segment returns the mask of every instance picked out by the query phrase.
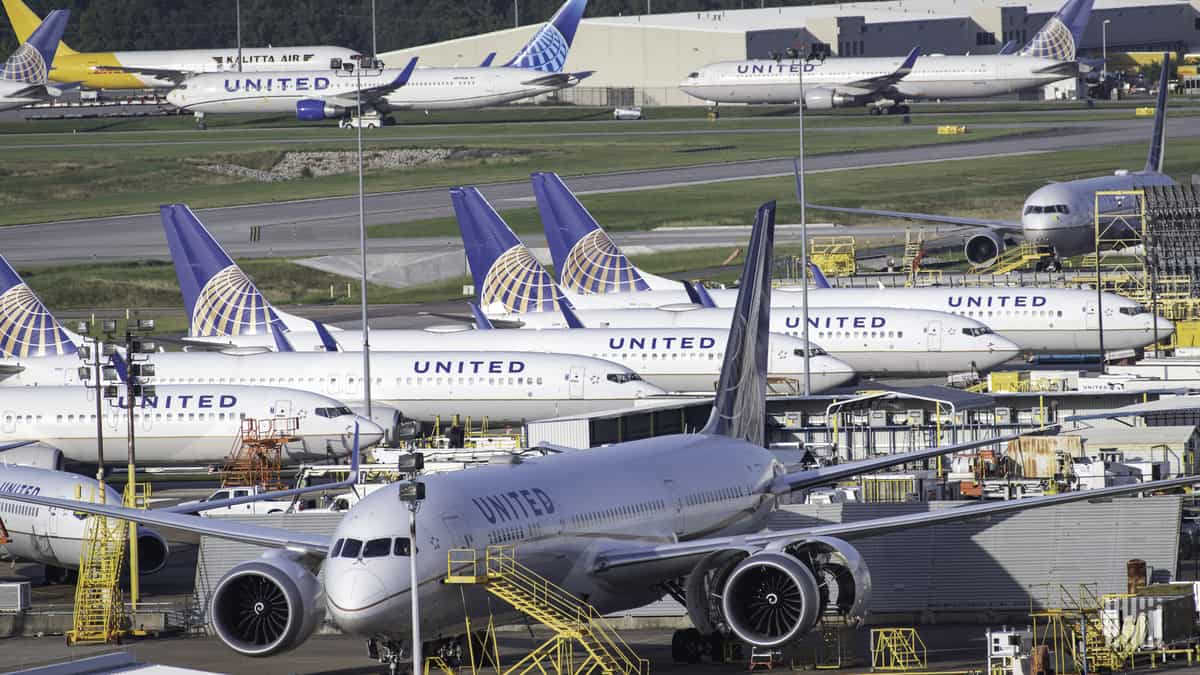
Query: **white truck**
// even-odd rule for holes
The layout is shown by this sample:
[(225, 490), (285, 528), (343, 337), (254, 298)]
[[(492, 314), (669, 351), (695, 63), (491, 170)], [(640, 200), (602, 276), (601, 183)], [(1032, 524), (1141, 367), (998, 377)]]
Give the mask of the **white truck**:
[[(256, 501), (213, 509), (199, 512), (203, 516), (208, 516), (226, 514), (253, 514), (257, 515), (283, 513), (290, 510), (293, 502), (290, 498), (286, 500), (270, 500)], [(219, 489), (196, 503), (212, 502), (251, 496), (266, 492), (261, 486), (245, 487), (231, 487)]]

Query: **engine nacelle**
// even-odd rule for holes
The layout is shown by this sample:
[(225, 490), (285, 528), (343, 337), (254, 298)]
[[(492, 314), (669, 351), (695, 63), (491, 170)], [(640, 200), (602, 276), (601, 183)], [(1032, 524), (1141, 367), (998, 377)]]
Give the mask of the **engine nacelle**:
[(157, 573), (166, 567), (170, 551), (167, 541), (156, 530), (138, 527), (138, 565), (140, 573), (149, 574)]
[(828, 537), (814, 537), (790, 543), (781, 549), (803, 562), (813, 573), (821, 590), (822, 613), (833, 611), (853, 621), (862, 621), (873, 589), (869, 569), (859, 552), (846, 541)]
[(990, 263), (998, 257), (1005, 247), (1005, 243), (1001, 237), (994, 232), (984, 231), (973, 235), (967, 239), (964, 245), (964, 253), (969, 262), (975, 265), (982, 265)]
[(293, 649), (308, 639), (319, 623), (324, 607), (323, 591), (315, 576), (305, 567), (283, 552), (272, 552), (255, 561), (246, 562), (234, 567), (221, 580), (211, 597), (210, 621), (219, 638), (234, 651), (247, 656), (265, 657)]
[(64, 469), (65, 459), (63, 453), (59, 449), (37, 443), (0, 452), (0, 462), (30, 467), (60, 471)]
[(743, 641), (758, 647), (774, 647), (785, 644), (812, 629), (820, 616), (821, 594), (812, 571), (793, 556), (782, 552), (769, 551), (750, 555), (733, 568), (725, 582), (722, 596), (722, 615), (730, 630)]
[(302, 99), (297, 102), (296, 107), (296, 115), (298, 120), (303, 121), (317, 121), (340, 117), (343, 113), (338, 107), (328, 104), (324, 101), (317, 99)]
[[(384, 438), (382, 444), (386, 446), (396, 446), (404, 436), (405, 431), (403, 415), (399, 409), (393, 407), (372, 403), (369, 419), (384, 428)], [(367, 417), (367, 410), (365, 406), (349, 406), (356, 415)]]
[(853, 97), (839, 93), (834, 89), (819, 87), (817, 88), (805, 88), (803, 95), (803, 104), (806, 109), (817, 110), (825, 110), (853, 105)]

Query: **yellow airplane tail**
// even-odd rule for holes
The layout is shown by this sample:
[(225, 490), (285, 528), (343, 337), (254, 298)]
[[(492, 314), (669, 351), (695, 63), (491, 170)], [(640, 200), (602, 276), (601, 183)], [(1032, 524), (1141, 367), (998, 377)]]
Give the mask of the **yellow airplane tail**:
[[(42, 20), (21, 0), (0, 0), (11, 23), (15, 34), (19, 42), (23, 43), (27, 41), (37, 27), (41, 24)], [(79, 53), (60, 41), (57, 52), (58, 55), (70, 55)]]

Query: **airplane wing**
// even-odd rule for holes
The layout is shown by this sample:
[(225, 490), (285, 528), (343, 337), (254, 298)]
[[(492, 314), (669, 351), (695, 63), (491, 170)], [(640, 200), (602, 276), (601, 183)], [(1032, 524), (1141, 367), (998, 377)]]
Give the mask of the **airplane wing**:
[(115, 71), (141, 75), (147, 75), (162, 80), (171, 82), (176, 85), (180, 84), (189, 78), (195, 76), (197, 72), (176, 69), (154, 68), (130, 66), (104, 66), (105, 71)]
[(327, 553), (330, 542), (327, 536), (293, 531), (285, 529), (225, 521), (218, 519), (154, 510), (133, 509), (121, 506), (6, 492), (0, 492), (0, 497), (21, 502), (131, 521), (141, 524), (174, 529), (230, 540), (254, 544), (267, 547), (293, 550), (321, 557)]
[(848, 523), (836, 523), (803, 528), (761, 532), (742, 536), (720, 537), (641, 548), (623, 547), (600, 552), (595, 562), (597, 572), (615, 568), (705, 554), (725, 549), (744, 549), (757, 550), (772, 544), (810, 537), (829, 536), (849, 539), (893, 531), (975, 518), (986, 517), (1080, 501), (1095, 501), (1138, 492), (1150, 492), (1185, 487), (1200, 483), (1200, 476), (1186, 477), (1098, 489), (1069, 492), (1051, 496), (979, 503), (915, 514), (909, 514)]
[(1014, 440), (1022, 436), (1037, 435), (1058, 430), (1060, 425), (1051, 425), (1030, 433), (1017, 433), (905, 453), (896, 453), (865, 460), (844, 463), (808, 470), (804, 470), (785, 474), (777, 478), (773, 486), (773, 492), (780, 494), (836, 481), (845, 478), (871, 472), (898, 465), (923, 460)]
[(363, 104), (374, 103), (407, 84), (416, 66), (419, 57), (413, 57), (396, 78), (389, 82), (371, 87), (365, 87), (360, 90), (353, 90), (339, 93), (323, 99), (328, 102), (346, 108), (356, 106), (360, 99)]
[(561, 87), (573, 86), (582, 80), (592, 75), (596, 71), (582, 71), (574, 73), (549, 73), (520, 83), (526, 86)]
[[(471, 315), (442, 312), (420, 312), (419, 316), (431, 316), (448, 319), (453, 321), (465, 323), (475, 323), (475, 315)], [(508, 319), (498, 319), (489, 317), (488, 319), (493, 328), (520, 328), (525, 325), (524, 321)]]
[(1005, 43), (997, 53), (999, 55), (1007, 55), (1012, 54), (1016, 52), (1017, 44), (1015, 40), (1010, 40)]
[(856, 88), (871, 92), (889, 88), (897, 83), (910, 73), (914, 64), (920, 53), (920, 47), (916, 46), (910, 51), (900, 66), (894, 71), (887, 74), (846, 83), (843, 86)]
[(813, 204), (807, 204), (807, 208), (844, 213), (902, 219), (912, 221), (918, 221), (948, 224), (969, 227), (983, 228), (1006, 233), (1020, 233), (1023, 227), (1020, 223), (1008, 221), (906, 212), (821, 205)]

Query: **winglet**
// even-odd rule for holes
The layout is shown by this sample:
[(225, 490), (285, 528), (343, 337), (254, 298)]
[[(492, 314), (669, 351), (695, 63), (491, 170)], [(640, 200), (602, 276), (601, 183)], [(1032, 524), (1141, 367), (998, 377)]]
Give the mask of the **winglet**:
[(559, 291), (551, 276), (475, 187), (458, 187), (449, 190), (480, 306), (486, 308), (498, 303), (511, 313), (555, 312)]
[(493, 330), (496, 328), (477, 303), (468, 303), (471, 309), (476, 329), (481, 330)]
[(1013, 54), (1016, 49), (1017, 44), (1015, 40), (1009, 40), (1003, 45), (997, 53), (999, 55), (1008, 55)]
[(762, 446), (765, 442), (765, 405), (770, 317), (771, 276), (776, 203), (772, 201), (764, 204), (758, 209), (746, 255), (741, 284), (733, 312), (729, 336), (712, 412), (708, 421), (701, 433), (731, 437)]
[(293, 352), (295, 351), (293, 346), (286, 336), (287, 328), (277, 315), (273, 308), (269, 308), (270, 323), (272, 335), (275, 342), (276, 351), (281, 352)]
[(77, 353), (77, 348), (68, 333), (6, 259), (0, 256), (0, 356), (18, 358), (65, 355)]
[(568, 328), (573, 329), (578, 329), (586, 327), (579, 318), (572, 303), (564, 296), (560, 295), (558, 302), (560, 310), (563, 315)]
[(323, 323), (319, 321), (313, 320), (314, 327), (322, 343), (322, 345), (327, 352), (335, 352), (340, 351), (340, 345)]
[(496, 52), (490, 52), (481, 63), (479, 67), (482, 68), (486, 68), (490, 67), (496, 56)]
[(1163, 159), (1165, 141), (1165, 120), (1168, 101), (1167, 92), (1169, 79), (1170, 53), (1163, 53), (1163, 60), (1156, 105), (1153, 133), (1144, 170), (1148, 172), (1162, 173)]
[(118, 352), (114, 351), (110, 356), (110, 361), (114, 367), (119, 380), (122, 383), (128, 382), (128, 366), (123, 356)]
[(398, 88), (407, 84), (413, 73), (417, 64), (419, 57), (412, 57), (408, 63), (393, 82), (393, 86)]
[(812, 275), (815, 287), (819, 289), (827, 289), (831, 287), (827, 279), (820, 268), (814, 262), (808, 261), (808, 269)]
[(921, 52), (920, 45), (913, 47), (908, 54), (905, 59), (895, 73), (895, 75), (902, 76), (909, 74)]
[(702, 283), (697, 281), (693, 282), (684, 282), (690, 300), (695, 304), (699, 305), (704, 308), (716, 308), (717, 304), (707, 289)]

